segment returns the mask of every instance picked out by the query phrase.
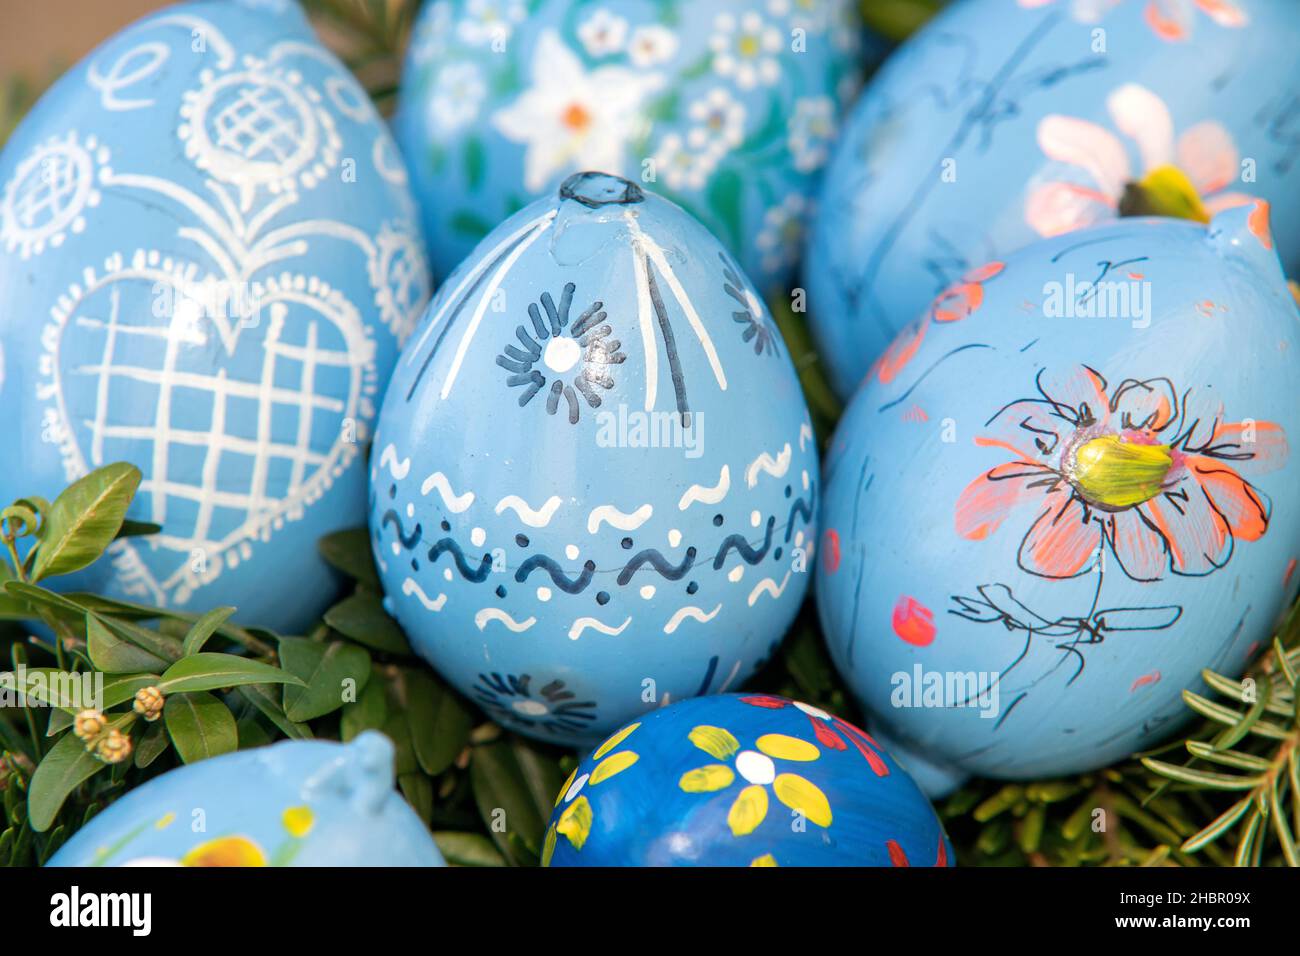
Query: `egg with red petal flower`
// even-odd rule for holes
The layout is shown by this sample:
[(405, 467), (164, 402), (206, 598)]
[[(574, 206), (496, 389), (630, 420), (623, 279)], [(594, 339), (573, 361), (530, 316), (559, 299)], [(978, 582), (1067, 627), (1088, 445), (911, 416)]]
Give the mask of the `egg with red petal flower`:
[(1290, 444), (1300, 427), (1300, 395), (1290, 383), (1300, 351), (1300, 322), (1275, 251), (1265, 203), (1220, 212), (1208, 226), (1171, 219), (1130, 219), (1042, 241), (961, 277), (878, 358), (842, 420), (827, 456), (822, 551), (839, 557), (818, 567), (817, 603), (833, 659), (883, 734), (949, 782), (964, 773), (1016, 779), (1084, 772), (1161, 742), (1189, 715), (1181, 694), (1202, 688), (1202, 668), (1236, 676), (1263, 645), (1300, 585), (1295, 569), (1300, 530), (1300, 485)]

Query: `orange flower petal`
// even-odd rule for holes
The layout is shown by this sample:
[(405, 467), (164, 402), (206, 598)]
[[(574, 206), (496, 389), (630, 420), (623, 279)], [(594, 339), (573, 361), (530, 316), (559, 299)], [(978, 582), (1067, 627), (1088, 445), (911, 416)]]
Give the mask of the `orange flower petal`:
[(1198, 457), (1191, 465), (1191, 469), (1211, 502), (1225, 521), (1233, 536), (1245, 541), (1258, 540), (1268, 530), (1269, 508), (1255, 489), (1232, 469), (1219, 462)]
[(1041, 469), (1021, 462), (1013, 462), (994, 467), (971, 482), (959, 496), (955, 510), (955, 526), (958, 534), (969, 540), (982, 540), (998, 528), (1012, 510), (1027, 494), (1027, 482), (1041, 474)]
[(1082, 573), (1097, 550), (1100, 540), (1100, 533), (1089, 517), (1087, 510), (1078, 499), (1072, 498), (1062, 507), (1059, 495), (1051, 495), (1046, 507), (1032, 525), (1022, 542), (1019, 553), (1021, 565), (1032, 573), (1051, 578), (1070, 578)]

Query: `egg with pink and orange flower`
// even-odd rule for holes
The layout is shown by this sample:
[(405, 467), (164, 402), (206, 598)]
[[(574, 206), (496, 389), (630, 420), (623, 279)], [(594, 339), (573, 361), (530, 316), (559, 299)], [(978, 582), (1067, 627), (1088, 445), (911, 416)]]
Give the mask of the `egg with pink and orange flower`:
[(1300, 163), (1296, 163), (1294, 50), (1300, 30), (1300, 4), (1282, 0), (970, 0), (951, 4), (906, 43), (879, 71), (844, 124), (817, 201), (804, 268), (812, 328), (836, 390), (846, 399), (892, 337), (937, 294), (971, 270), (1040, 238), (1137, 214), (1177, 215), (1206, 221), (1218, 211), (1259, 197), (1273, 204), (1278, 250), (1289, 273), (1300, 267)]
[(1300, 342), (1297, 308), (1284, 279), (1264, 202), (1219, 212), (1208, 225), (1171, 219), (1132, 218), (1039, 241), (1005, 258), (968, 270), (901, 333), (873, 365), (840, 424), (827, 457), (817, 592), (819, 611), (833, 657), (884, 738), (928, 769), (1015, 779), (1073, 773), (1112, 763), (1167, 738), (1187, 716), (1183, 690), (1202, 690), (1202, 669), (1236, 676), (1266, 643), (1300, 586), (1300, 486), (1292, 444), (1300, 427), (1300, 392), (1275, 384), (1293, 380)]

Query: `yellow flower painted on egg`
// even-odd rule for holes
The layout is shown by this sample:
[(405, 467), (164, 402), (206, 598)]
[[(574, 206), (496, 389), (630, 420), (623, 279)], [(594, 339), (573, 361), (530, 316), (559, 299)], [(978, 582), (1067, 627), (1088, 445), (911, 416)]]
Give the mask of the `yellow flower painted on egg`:
[(554, 806), (568, 804), (557, 821), (547, 830), (542, 852), (542, 866), (548, 866), (559, 835), (565, 836), (576, 850), (581, 850), (590, 833), (593, 820), (593, 812), (589, 799), (581, 792), (585, 787), (599, 785), (634, 765), (640, 757), (635, 751), (628, 750), (614, 751), (642, 725), (637, 721), (617, 731), (593, 752), (591, 759), (598, 762), (591, 772), (579, 776), (576, 768), (560, 790)]
[(267, 867), (267, 859), (260, 846), (246, 837), (235, 835), (217, 838), (199, 845), (187, 852), (180, 862), (184, 867)]
[(731, 832), (738, 837), (752, 833), (766, 818), (769, 807), (768, 787), (777, 800), (809, 821), (828, 828), (833, 820), (828, 799), (817, 786), (802, 776), (788, 772), (778, 773), (775, 760), (810, 762), (819, 758), (820, 752), (814, 744), (783, 734), (764, 734), (755, 741), (756, 750), (742, 750), (736, 737), (724, 728), (701, 725), (695, 727), (687, 737), (692, 743), (717, 761), (687, 772), (678, 780), (680, 789), (689, 793), (707, 793), (721, 791), (731, 786), (739, 776), (745, 783), (732, 804), (727, 819)]

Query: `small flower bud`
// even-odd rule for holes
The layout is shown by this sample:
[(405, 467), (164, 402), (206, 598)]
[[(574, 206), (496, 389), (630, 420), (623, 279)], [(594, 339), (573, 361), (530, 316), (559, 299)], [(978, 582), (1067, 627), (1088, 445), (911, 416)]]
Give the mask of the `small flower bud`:
[(132, 752), (132, 744), (130, 738), (114, 727), (99, 740), (95, 748), (95, 752), (99, 759), (108, 764), (115, 764), (120, 763), (129, 758)]
[(74, 723), (74, 734), (83, 741), (89, 742), (100, 735), (106, 726), (106, 719), (102, 713), (93, 709), (81, 710), (76, 716)]
[(140, 689), (134, 696), (133, 711), (149, 722), (155, 721), (162, 715), (164, 703), (164, 696), (158, 687), (153, 685)]

